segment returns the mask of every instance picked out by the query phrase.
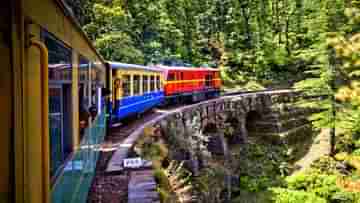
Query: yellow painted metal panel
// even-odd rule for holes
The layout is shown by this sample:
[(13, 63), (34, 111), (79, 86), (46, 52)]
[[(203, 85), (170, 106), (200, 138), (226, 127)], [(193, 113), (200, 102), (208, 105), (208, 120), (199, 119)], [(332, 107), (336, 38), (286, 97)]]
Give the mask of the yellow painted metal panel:
[[(119, 87), (121, 88), (117, 88), (116, 93), (117, 97), (116, 100), (118, 100), (122, 98), (123, 92), (121, 86)], [(115, 80), (116, 79), (120, 79), (121, 82), (121, 79), (122, 75), (120, 71), (117, 71), (116, 74), (116, 78), (113, 79)]]
[(43, 202), (50, 202), (50, 177), (45, 174), (49, 174), (50, 168), (50, 161), (49, 156), (50, 158), (49, 135), (49, 116), (48, 118), (49, 113), (48, 78), (48, 50), (45, 44), (40, 41), (41, 40), (31, 38), (30, 41), (30, 45), (38, 49), (40, 53), (40, 70), (41, 78), (40, 76), (41, 98), (41, 155), (42, 153), (41, 160), (41, 164), (43, 176), (42, 179)]
[(79, 132), (79, 104), (78, 85), (78, 75), (79, 61), (79, 57), (77, 53), (73, 51), (72, 60), (73, 60), (72, 65), (72, 124), (73, 130), (72, 128), (73, 142), (73, 146), (75, 151), (78, 147), (79, 145), (79, 137), (80, 139)]
[[(25, 143), (26, 147), (25, 156), (27, 191), (26, 195), (29, 202), (46, 202), (41, 195), (45, 193), (42, 189), (42, 179), (44, 175), (50, 175), (46, 172), (42, 171), (42, 147), (41, 145), (42, 141), (41, 137), (42, 133), (41, 106), (41, 81), (40, 58), (40, 53), (38, 49), (33, 47), (25, 49), (26, 66), (24, 73), (24, 107), (25, 115), (24, 119), (25, 135)], [(36, 26), (32, 26), (30, 32), (35, 38), (40, 39), (40, 28)]]
[(143, 85), (142, 86), (143, 82), (143, 74), (140, 74), (140, 94), (144, 94)]
[(134, 82), (134, 73), (132, 74), (130, 74), (130, 95), (133, 96), (134, 94), (134, 84), (133, 86)]
[(66, 17), (62, 9), (58, 7), (54, 0), (26, 0), (24, 4), (25, 15), (34, 22), (53, 34), (58, 38), (62, 40), (63, 42), (77, 51), (87, 58), (92, 61), (99, 61), (101, 60), (94, 51), (92, 47), (88, 42), (76, 28), (70, 19)]

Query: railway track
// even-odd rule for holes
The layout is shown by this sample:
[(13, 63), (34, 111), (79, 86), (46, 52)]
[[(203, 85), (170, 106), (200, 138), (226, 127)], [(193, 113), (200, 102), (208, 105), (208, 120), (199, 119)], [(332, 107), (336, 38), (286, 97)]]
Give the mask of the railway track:
[[(154, 109), (148, 112), (144, 113), (141, 117), (129, 119), (117, 126), (109, 128), (109, 131), (101, 147), (101, 153), (97, 164), (95, 177), (89, 193), (88, 200), (89, 203), (102, 202), (118, 203), (127, 202), (128, 184), (129, 183), (130, 171), (123, 170), (121, 171), (111, 172), (107, 171), (108, 164), (115, 152), (126, 139), (142, 125), (154, 119), (167, 113), (182, 108), (188, 105), (177, 105), (175, 106), (169, 106), (158, 109)], [(279, 91), (290, 91), (294, 90), (289, 88), (287, 89), (271, 89), (252, 91), (245, 91), (239, 90), (227, 92), (222, 92), (220, 97), (224, 97), (248, 94)]]
[(269, 89), (261, 90), (237, 90), (239, 89), (226, 91), (221, 91), (221, 96), (232, 96), (245, 94), (258, 93), (266, 92), (281, 91), (295, 91), (295, 89), (291, 88), (267, 88)]
[(115, 174), (111, 174), (106, 172), (106, 168), (109, 161), (113, 155), (116, 150), (127, 137), (138, 128), (138, 126), (152, 119), (161, 114), (155, 111), (149, 111), (142, 115), (142, 117), (138, 119), (132, 118), (133, 119), (128, 119), (120, 125), (116, 127), (109, 128), (108, 132), (102, 145), (99, 159), (97, 163), (95, 177), (88, 196), (88, 202), (91, 203), (105, 202), (114, 203), (118, 203), (127, 202), (127, 186), (129, 182), (129, 171), (124, 171), (121, 173)]

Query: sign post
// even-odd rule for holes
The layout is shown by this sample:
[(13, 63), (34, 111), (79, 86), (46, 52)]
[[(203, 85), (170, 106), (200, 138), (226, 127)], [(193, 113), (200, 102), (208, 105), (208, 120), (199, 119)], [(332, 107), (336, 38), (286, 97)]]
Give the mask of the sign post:
[(141, 158), (139, 157), (137, 158), (132, 158), (124, 159), (123, 164), (124, 164), (124, 168), (140, 168), (142, 166), (143, 162)]

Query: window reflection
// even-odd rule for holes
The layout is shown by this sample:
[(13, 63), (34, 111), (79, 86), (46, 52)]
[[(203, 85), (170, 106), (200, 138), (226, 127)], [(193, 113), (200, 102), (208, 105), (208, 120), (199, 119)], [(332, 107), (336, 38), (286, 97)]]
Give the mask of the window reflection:
[(101, 90), (105, 85), (105, 67), (100, 63), (94, 62), (96, 63), (92, 63), (91, 72), (91, 93), (92, 97), (91, 102), (92, 116), (93, 118), (96, 114), (100, 113), (102, 108), (105, 103), (102, 99), (101, 94)]
[(143, 77), (143, 93), (147, 93), (149, 90), (149, 89), (148, 86), (149, 88), (148, 83), (148, 77), (149, 76), (145, 75)]
[(122, 80), (123, 98), (124, 97), (126, 97), (131, 95), (130, 84), (131, 83), (130, 79), (130, 75), (123, 75)]
[(133, 79), (134, 95), (136, 95), (140, 94), (140, 77), (139, 75), (135, 75), (134, 74)]
[(79, 122), (80, 140), (83, 137), (85, 128), (89, 125), (89, 114), (88, 109), (90, 105), (90, 98), (91, 100), (90, 91), (90, 79), (89, 75), (90, 73), (90, 62), (85, 57), (81, 56), (80, 55), (79, 62), (79, 69), (78, 73), (79, 79), (78, 89), (79, 95)]
[(150, 76), (150, 91), (155, 91), (155, 76), (151, 75), (153, 76)]
[(72, 56), (71, 49), (67, 47), (59, 40), (44, 30), (42, 33), (42, 37), (49, 51), (49, 64), (48, 68), (49, 74), (49, 123), (50, 149), (50, 173), (53, 178), (57, 175), (72, 151), (72, 133), (71, 128), (72, 124), (71, 122), (72, 110), (71, 106), (72, 98), (71, 90), (72, 76)]
[(161, 88), (160, 80), (160, 76), (156, 76), (156, 85), (158, 90), (162, 89)]

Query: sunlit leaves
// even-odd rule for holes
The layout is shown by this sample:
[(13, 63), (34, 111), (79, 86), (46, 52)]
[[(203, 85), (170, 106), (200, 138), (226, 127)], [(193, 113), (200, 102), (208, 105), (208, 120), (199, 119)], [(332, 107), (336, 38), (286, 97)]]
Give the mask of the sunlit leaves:
[(95, 45), (100, 51), (100, 52), (107, 60), (120, 61), (127, 63), (135, 63), (142, 64), (144, 61), (143, 55), (142, 55), (141, 51), (136, 49), (133, 44), (130, 37), (123, 33), (119, 32), (118, 33), (114, 33), (103, 35), (98, 38), (95, 43)]

